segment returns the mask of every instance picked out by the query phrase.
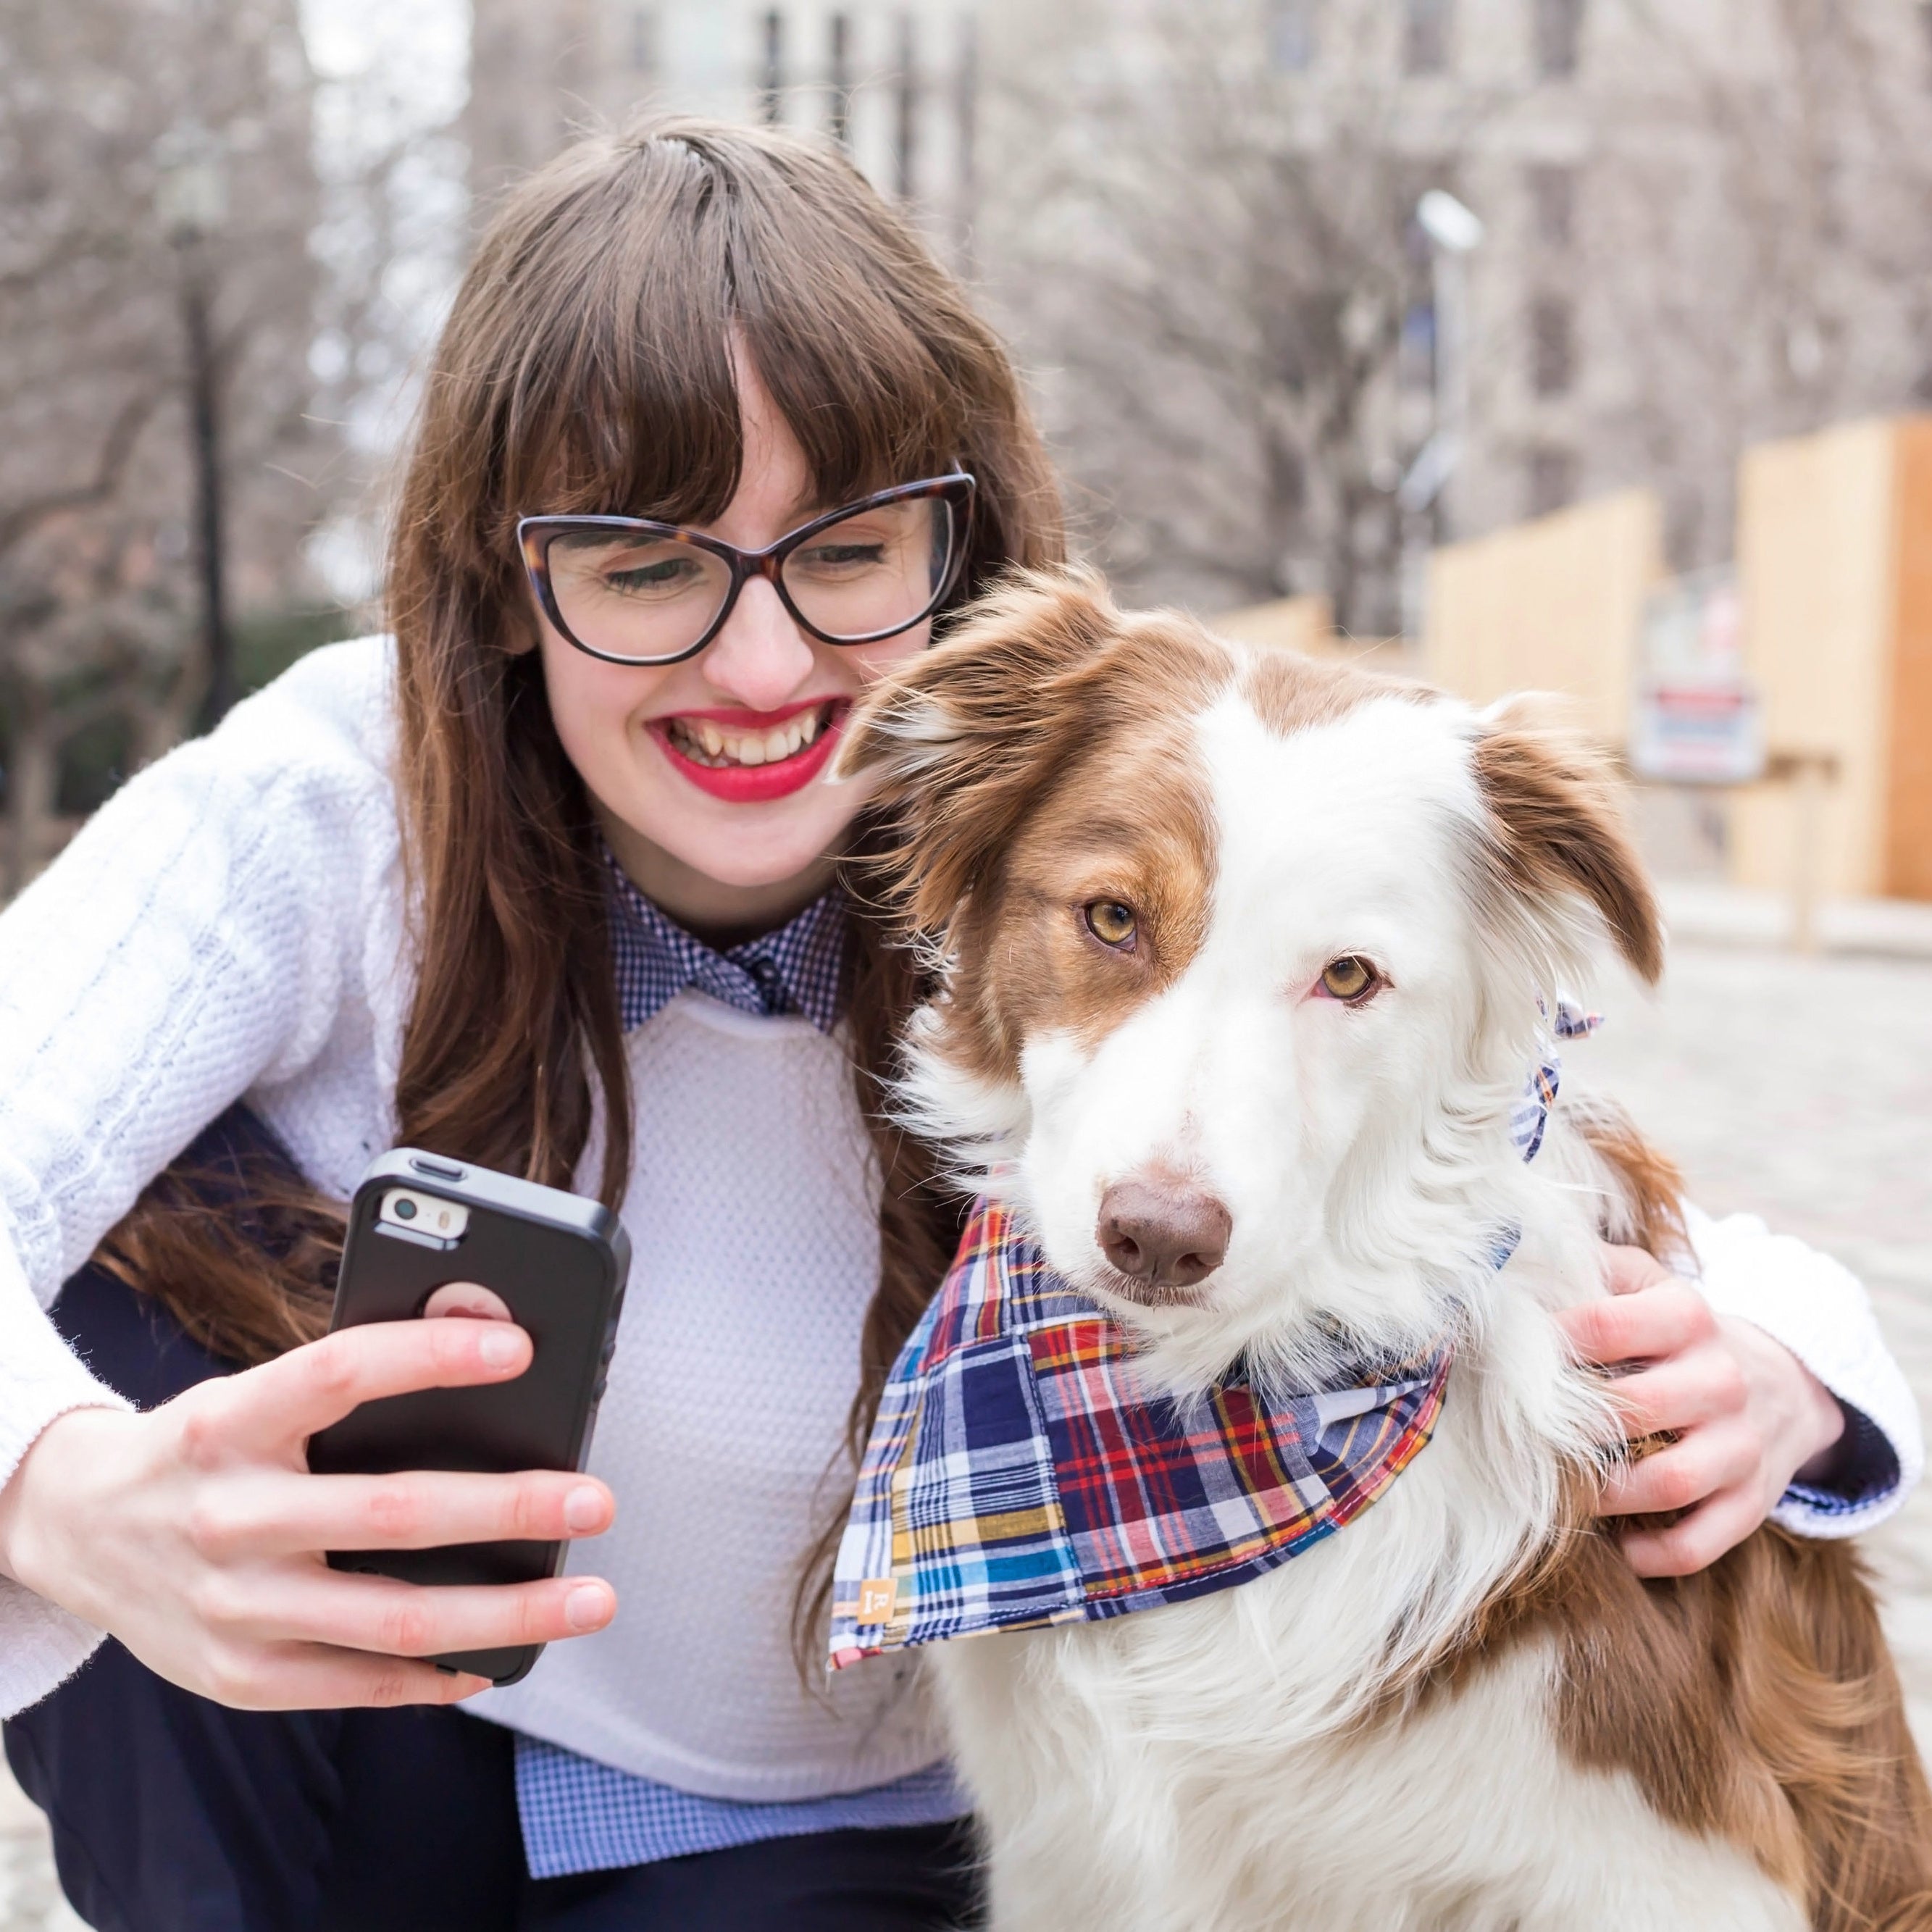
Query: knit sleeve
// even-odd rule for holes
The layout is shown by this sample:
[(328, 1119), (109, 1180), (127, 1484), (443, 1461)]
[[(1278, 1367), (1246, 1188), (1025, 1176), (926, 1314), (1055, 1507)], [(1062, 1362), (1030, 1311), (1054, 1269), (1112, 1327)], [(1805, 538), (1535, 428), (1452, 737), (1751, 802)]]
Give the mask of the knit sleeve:
[(1740, 1214), (1715, 1221), (1690, 1208), (1687, 1216), (1706, 1298), (1718, 1312), (1750, 1321), (1785, 1346), (1837, 1397), (1846, 1412), (1847, 1432), (1832, 1487), (1792, 1486), (1772, 1511), (1773, 1519), (1796, 1534), (1816, 1537), (1844, 1537), (1874, 1526), (1895, 1511), (1924, 1472), (1924, 1447), (1918, 1405), (1903, 1372), (1884, 1342), (1864, 1287), (1843, 1264), (1790, 1236), (1773, 1234), (1757, 1216)]
[[(393, 844), (394, 799), (385, 774), (340, 720), (318, 713), (301, 685), (275, 687), (237, 709), (216, 734), (172, 754), (122, 788), (51, 867), (0, 915), (0, 1484), (50, 1420), (74, 1406), (121, 1403), (64, 1346), (44, 1311), (140, 1192), (206, 1124), (260, 1079), (289, 1077), (322, 1047), (355, 965), (371, 873)], [(91, 1649), (94, 1634), (16, 1586), (0, 1582), (0, 1714), (41, 1696)], [(374, 661), (367, 647), (334, 668), (366, 688)], [(328, 670), (308, 674), (308, 696)]]

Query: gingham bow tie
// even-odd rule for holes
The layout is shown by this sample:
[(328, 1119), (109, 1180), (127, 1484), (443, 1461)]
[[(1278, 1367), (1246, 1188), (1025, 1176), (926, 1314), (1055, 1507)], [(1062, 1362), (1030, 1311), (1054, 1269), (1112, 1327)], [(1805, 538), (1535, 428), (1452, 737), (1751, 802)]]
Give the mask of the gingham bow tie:
[[(1185, 1407), (1136, 1387), (1132, 1341), (1110, 1315), (1058, 1279), (1004, 1208), (980, 1202), (945, 1282), (896, 1360), (880, 1400), (836, 1564), (831, 1647), (835, 1668), (880, 1652), (951, 1638), (1119, 1616), (1234, 1586), (1279, 1566), (1343, 1527), (1377, 1499), (1428, 1442), (1442, 1404), (1454, 1351), (1445, 1344), (1405, 1363), (1376, 1364), (1320, 1390), (1264, 1393), (1238, 1374)], [(1559, 1073), (1554, 1049), (1544, 1057), (1511, 1122), (1525, 1160), (1540, 1148)], [(1562, 1039), (1589, 1032), (1596, 1018), (1559, 1004), (1552, 1029)], [(1498, 1244), (1498, 1266), (1514, 1248), (1514, 1239)]]

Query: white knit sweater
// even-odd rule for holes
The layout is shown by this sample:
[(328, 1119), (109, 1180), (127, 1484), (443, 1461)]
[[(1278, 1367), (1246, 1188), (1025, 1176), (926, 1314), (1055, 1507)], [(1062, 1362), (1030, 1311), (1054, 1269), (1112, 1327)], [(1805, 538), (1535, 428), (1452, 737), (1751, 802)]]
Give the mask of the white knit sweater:
[(608, 1764), (704, 1796), (762, 1802), (813, 1798), (882, 1784), (941, 1755), (913, 1667), (807, 1696), (790, 1648), (790, 1615), (801, 1553), (850, 1486), (840, 1448), (858, 1360), (860, 1326), (878, 1271), (878, 1185), (843, 1045), (803, 1018), (750, 1017), (688, 990), (627, 1037), (638, 1114), (634, 1166), (622, 1214), (634, 1248), (632, 1281), (590, 1464), (620, 1499), (614, 1532), (572, 1550), (572, 1567), (608, 1576), (619, 1593), (620, 1618), (604, 1632), (554, 1646), (524, 1683), (478, 1698), (475, 1709)]
[[(0, 920), (0, 1482), (46, 1423), (72, 1406), (117, 1401), (64, 1347), (41, 1312), (146, 1184), (228, 1105), (245, 1095), (318, 1186), (345, 1198), (370, 1156), (392, 1144), (397, 1057), (410, 979), (390, 754), (394, 731), (387, 647), (370, 639), (316, 652), (221, 725), (131, 781)], [(487, 1700), (493, 1714), (622, 1768), (712, 1796), (776, 1799), (823, 1796), (894, 1778), (938, 1754), (914, 1690), (860, 1672), (834, 1712), (799, 1698), (786, 1651), (790, 1576), (853, 1384), (858, 1321), (875, 1266), (871, 1189), (839, 1049), (801, 1022), (747, 1020), (687, 994), (630, 1037), (639, 1099), (638, 1159), (626, 1215), (638, 1257), (596, 1460), (620, 1496), (617, 1526), (579, 1558), (616, 1580), (622, 1608), (609, 1632), (554, 1647), (526, 1683)], [(1900, 1488), (1856, 1511), (1821, 1512), (1787, 1498), (1780, 1517), (1809, 1534), (1846, 1534), (1889, 1513), (1923, 1462), (1916, 1409), (1855, 1280), (1826, 1258), (1740, 1216), (1698, 1228), (1705, 1291), (1714, 1304), (1758, 1322), (1891, 1438), (1904, 1474)], [(79, 1664), (99, 1635), (16, 1585), (0, 1582), (0, 1714), (34, 1701)]]

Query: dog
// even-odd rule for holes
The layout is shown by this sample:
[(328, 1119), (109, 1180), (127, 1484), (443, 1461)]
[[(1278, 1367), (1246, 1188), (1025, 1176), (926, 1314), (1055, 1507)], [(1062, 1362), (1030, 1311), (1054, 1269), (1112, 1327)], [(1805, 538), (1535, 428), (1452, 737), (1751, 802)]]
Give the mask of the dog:
[(898, 831), (878, 890), (922, 956), (932, 990), (909, 1028), (897, 1104), (906, 1126), (942, 1148), (950, 1172), (1024, 1226), (1056, 1275), (1126, 1331), (1145, 1388), (1184, 1405), (1237, 1372), (1259, 1388), (1320, 1388), (1342, 1360), (1390, 1361), (1452, 1349), (1432, 1440), (1346, 1528), (1240, 1586), (1132, 1614), (934, 1645), (925, 1654), (986, 1838), (994, 1932), (1538, 1932), (1932, 1927), (1932, 1808), (1870, 1592), (1849, 1549), (1763, 1528), (1700, 1576), (1640, 1582), (1592, 1508), (1609, 1456), (1622, 1452), (1612, 1381), (1573, 1358), (1554, 1312), (1602, 1293), (1601, 1240), (1638, 1243), (1686, 1267), (1676, 1173), (1612, 1107), (1562, 1097), (1529, 1162), (1510, 1124), (1548, 1041), (1555, 991), (1591, 984), (1616, 958), (1645, 982), (1662, 970), (1660, 922), (1605, 760), (1520, 702), (1487, 710), (1346, 664), (1226, 641), (1176, 614), (1124, 614), (1084, 573), (1022, 576), (867, 697), (848, 722), (835, 775), (866, 778)]

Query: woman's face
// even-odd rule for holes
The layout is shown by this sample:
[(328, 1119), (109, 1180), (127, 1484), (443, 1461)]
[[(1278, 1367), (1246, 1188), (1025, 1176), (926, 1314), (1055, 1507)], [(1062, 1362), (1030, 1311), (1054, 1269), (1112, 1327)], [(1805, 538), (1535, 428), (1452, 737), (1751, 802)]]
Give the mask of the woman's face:
[[(722, 936), (751, 932), (778, 922), (824, 890), (836, 852), (866, 795), (861, 784), (826, 783), (823, 776), (854, 698), (889, 665), (924, 648), (929, 622), (876, 644), (832, 647), (802, 632), (767, 580), (747, 581), (724, 626), (698, 656), (666, 667), (628, 667), (607, 663), (576, 649), (536, 612), (549, 704), (563, 746), (585, 783), (614, 854), (638, 886), (686, 925)], [(805, 455), (752, 366), (740, 358), (736, 373), (745, 445), (740, 484), (725, 511), (704, 530), (744, 549), (762, 549), (821, 511)]]

